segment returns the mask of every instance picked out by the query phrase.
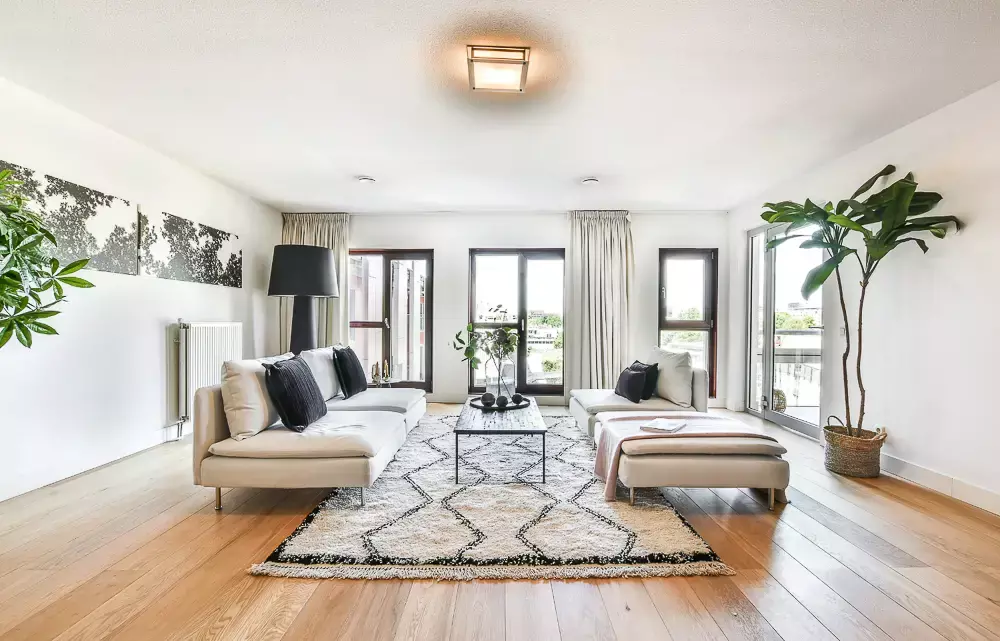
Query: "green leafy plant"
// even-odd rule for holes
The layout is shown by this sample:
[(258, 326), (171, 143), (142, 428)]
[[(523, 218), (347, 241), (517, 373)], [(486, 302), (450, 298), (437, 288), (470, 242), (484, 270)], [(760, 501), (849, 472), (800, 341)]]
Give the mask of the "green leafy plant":
[[(788, 223), (784, 236), (768, 243), (768, 250), (793, 238), (808, 238), (800, 247), (824, 249), (827, 259), (807, 274), (802, 286), (802, 297), (807, 298), (822, 287), (831, 275), (835, 275), (847, 340), (842, 360), (845, 403), (845, 424), (849, 434), (860, 435), (865, 416), (866, 396), (862, 372), (864, 308), (869, 285), (878, 267), (892, 251), (908, 242), (915, 243), (925, 254), (929, 248), (923, 236), (927, 233), (936, 238), (944, 238), (953, 224), (957, 231), (963, 225), (956, 216), (927, 216), (942, 199), (940, 193), (917, 191), (917, 183), (911, 173), (874, 193), (869, 193), (881, 179), (888, 179), (897, 169), (892, 165), (888, 165), (864, 183), (848, 199), (819, 205), (807, 199), (802, 205), (789, 201), (765, 204), (762, 218), (770, 223)], [(848, 258), (854, 256), (861, 271), (860, 294), (856, 317), (856, 377), (860, 394), (857, 424), (852, 426), (848, 364), (851, 349), (849, 317), (842, 281), (841, 265)], [(810, 235), (793, 233), (811, 227), (815, 229)], [(847, 239), (858, 235), (863, 242), (852, 244)]]
[(33, 334), (54, 335), (58, 332), (44, 320), (60, 314), (55, 307), (66, 299), (64, 287), (90, 288), (94, 286), (89, 281), (73, 275), (88, 264), (89, 259), (80, 259), (62, 267), (49, 251), (57, 242), (51, 231), (47, 229), (39, 215), (29, 209), (30, 202), (17, 193), (16, 189), (21, 183), (14, 180), (11, 170), (2, 170), (0, 174), (0, 349), (14, 337), (24, 346), (30, 348), (33, 343)]
[[(462, 338), (462, 331), (456, 333), (455, 338), (452, 343), (453, 348), (463, 353), (463, 361), (468, 361), (472, 369), (477, 369), (482, 362), (480, 354), (485, 354), (487, 362), (495, 366), (498, 373), (498, 389), (502, 387), (509, 392), (502, 374), (502, 366), (517, 350), (519, 339), (517, 329), (508, 327), (488, 328), (477, 329), (470, 323), (465, 327), (466, 338)], [(506, 311), (501, 305), (490, 309), (489, 313), (506, 317)]]

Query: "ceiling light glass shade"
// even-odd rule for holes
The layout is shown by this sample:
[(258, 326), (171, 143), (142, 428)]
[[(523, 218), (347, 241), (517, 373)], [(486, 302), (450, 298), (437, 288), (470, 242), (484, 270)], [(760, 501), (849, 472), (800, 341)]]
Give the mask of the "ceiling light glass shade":
[(478, 91), (511, 92), (517, 93), (524, 92), (530, 48), (510, 47), (496, 47), (471, 45), (467, 47), (470, 85), (471, 89)]

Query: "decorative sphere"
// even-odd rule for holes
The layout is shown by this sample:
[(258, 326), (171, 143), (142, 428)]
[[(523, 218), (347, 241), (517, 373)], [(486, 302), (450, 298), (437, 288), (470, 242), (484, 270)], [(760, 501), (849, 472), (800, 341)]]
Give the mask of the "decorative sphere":
[(516, 393), (512, 395), (511, 400), (515, 405), (519, 405), (524, 401), (524, 397), (520, 394)]
[(508, 404), (508, 400), (506, 396), (501, 395), (496, 399), (496, 403), (498, 407), (503, 408), (507, 406)]
[(495, 396), (491, 393), (484, 393), (480, 399), (482, 404), (487, 407), (491, 407), (496, 401)]

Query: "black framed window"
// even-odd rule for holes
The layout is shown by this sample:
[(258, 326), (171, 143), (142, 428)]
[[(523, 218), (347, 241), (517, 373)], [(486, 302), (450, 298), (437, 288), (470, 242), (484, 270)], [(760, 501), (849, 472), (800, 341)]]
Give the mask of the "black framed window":
[(660, 347), (676, 351), (686, 351), (691, 353), (694, 366), (707, 370), (709, 374), (709, 393), (712, 398), (716, 396), (717, 375), (718, 249), (669, 249), (659, 250), (659, 306), (658, 342)]
[[(564, 390), (563, 345), (565, 249), (471, 249), (470, 254), (469, 320), (477, 329), (511, 328), (519, 332), (518, 350), (513, 362), (504, 364), (504, 379), (515, 382), (516, 390), (521, 393), (562, 395)], [(492, 383), (498, 374), (484, 363), (475, 370), (470, 368), (469, 389), (471, 393), (485, 392), (487, 382)], [(501, 312), (492, 311), (498, 307), (502, 308)]]
[(358, 355), (371, 383), (374, 366), (384, 373), (387, 365), (392, 386), (414, 387), (432, 391), (433, 315), (433, 250), (351, 250), (349, 257), (348, 290), (349, 342)]

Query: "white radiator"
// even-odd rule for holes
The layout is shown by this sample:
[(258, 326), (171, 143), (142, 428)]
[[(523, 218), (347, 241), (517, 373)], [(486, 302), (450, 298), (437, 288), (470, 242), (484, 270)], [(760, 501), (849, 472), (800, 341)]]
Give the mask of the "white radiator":
[(178, 346), (178, 437), (180, 436), (184, 423), (192, 418), (194, 393), (199, 388), (220, 384), (222, 366), (225, 361), (243, 359), (242, 322), (200, 322), (190, 323), (179, 319)]

